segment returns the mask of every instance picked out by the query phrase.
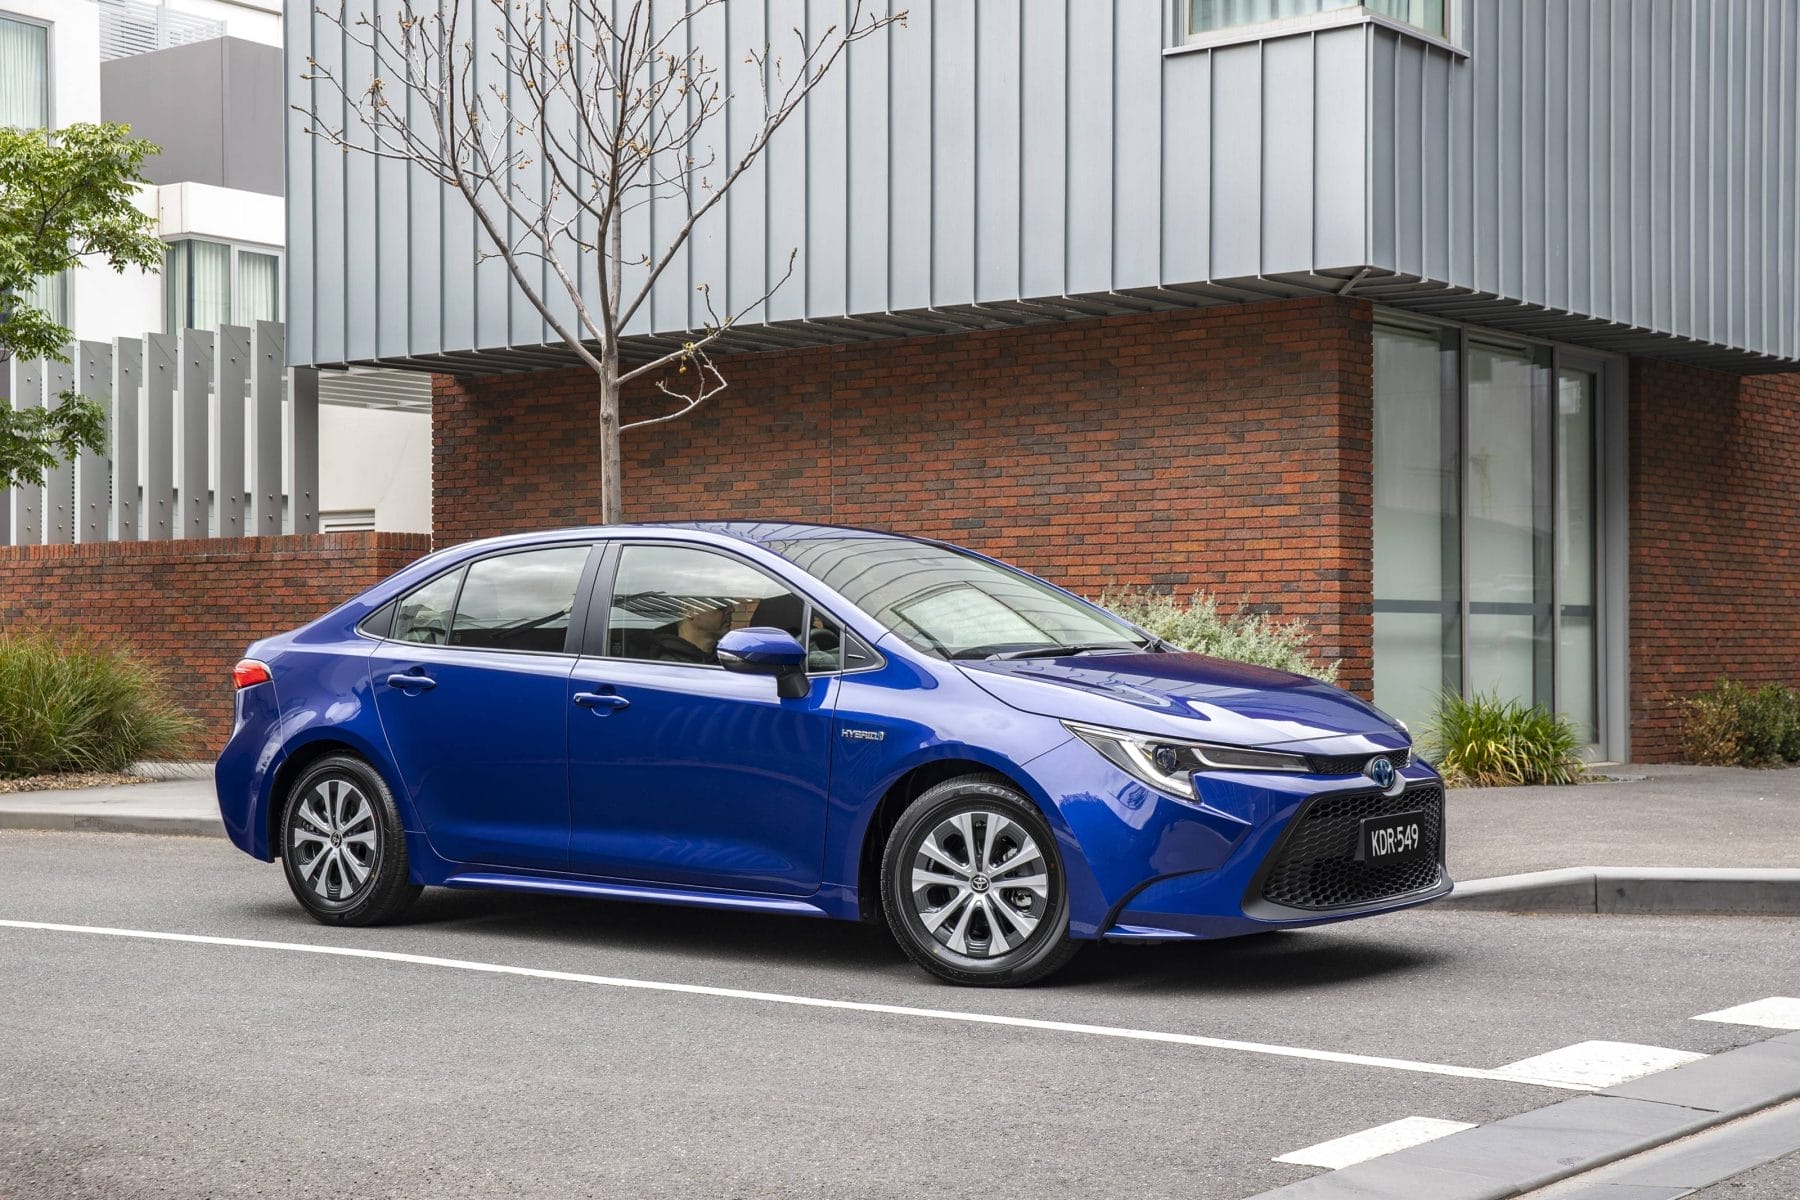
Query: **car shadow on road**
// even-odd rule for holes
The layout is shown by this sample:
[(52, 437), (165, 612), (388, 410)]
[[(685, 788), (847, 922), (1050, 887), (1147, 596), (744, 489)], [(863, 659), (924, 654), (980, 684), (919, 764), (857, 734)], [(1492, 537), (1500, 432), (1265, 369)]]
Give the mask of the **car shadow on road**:
[[(574, 898), (429, 888), (395, 931), (436, 931), (574, 950), (616, 951), (659, 958), (729, 963), (746, 967), (830, 965), (879, 972), (912, 970), (883, 923), (859, 923)], [(1379, 935), (1373, 926), (1338, 926), (1195, 943), (1092, 946), (1039, 988), (1221, 996), (1271, 994), (1367, 981), (1440, 967), (1452, 954), (1440, 943), (1410, 943)], [(269, 915), (299, 916), (290, 906), (270, 905)]]

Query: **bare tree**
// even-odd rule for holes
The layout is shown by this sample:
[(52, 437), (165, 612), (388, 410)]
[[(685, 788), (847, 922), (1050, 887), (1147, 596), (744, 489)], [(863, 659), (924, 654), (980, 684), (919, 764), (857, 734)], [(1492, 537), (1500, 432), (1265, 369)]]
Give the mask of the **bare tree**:
[[(785, 273), (761, 297), (720, 314), (706, 284), (698, 288), (708, 318), (677, 347), (628, 366), (621, 358), (621, 338), (705, 216), (760, 159), (775, 134), (854, 43), (906, 18), (865, 11), (864, 0), (853, 0), (847, 22), (809, 38), (797, 28), (795, 53), (786, 60), (766, 44), (746, 50), (761, 96), (748, 101), (728, 93), (693, 28), (697, 18), (721, 0), (467, 0), (367, 0), (373, 8), (350, 16), (348, 3), (316, 10), (373, 64), (367, 81), (309, 58), (312, 103), (294, 107), (308, 118), (307, 131), (346, 151), (410, 164), (439, 181), (466, 203), (492, 248), (527, 301), (598, 380), (602, 522), (622, 516), (620, 434), (628, 429), (680, 419), (727, 386), (708, 349), (746, 313), (764, 303), (792, 275), (796, 250), (789, 254)], [(655, 247), (627, 249), (623, 221), (635, 208), (672, 199), (686, 219)], [(720, 162), (706, 131), (733, 103), (760, 103), (760, 123), (741, 150)], [(621, 425), (620, 401), (624, 386), (641, 379), (655, 384), (671, 405), (661, 414)], [(477, 26), (493, 35), (480, 49)], [(350, 114), (334, 125), (331, 110)]]

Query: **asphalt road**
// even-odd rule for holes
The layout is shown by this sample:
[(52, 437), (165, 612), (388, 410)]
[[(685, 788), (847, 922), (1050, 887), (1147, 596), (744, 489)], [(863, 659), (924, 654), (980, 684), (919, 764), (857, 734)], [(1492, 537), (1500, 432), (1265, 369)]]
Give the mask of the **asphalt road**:
[[(1409, 1115), (1480, 1124), (1569, 1098), (1570, 1092), (1521, 1083), (1277, 1054), (1282, 1047), (1484, 1070), (1595, 1038), (1710, 1053), (1770, 1037), (1769, 1029), (1693, 1021), (1694, 1015), (1796, 990), (1800, 921), (1752, 918), (1529, 917), (1426, 911), (1201, 947), (1098, 947), (1049, 984), (1018, 992), (941, 987), (910, 966), (879, 927), (465, 892), (428, 891), (408, 925), (376, 930), (328, 930), (300, 914), (278, 872), (213, 839), (0, 832), (0, 919), (372, 950), (602, 977), (611, 983), (262, 948), (0, 927), (0, 1197), (413, 1196), (1245, 1197), (1320, 1172), (1271, 1158)], [(619, 987), (631, 980), (1240, 1040), (1262, 1049), (1193, 1045), (737, 996)]]

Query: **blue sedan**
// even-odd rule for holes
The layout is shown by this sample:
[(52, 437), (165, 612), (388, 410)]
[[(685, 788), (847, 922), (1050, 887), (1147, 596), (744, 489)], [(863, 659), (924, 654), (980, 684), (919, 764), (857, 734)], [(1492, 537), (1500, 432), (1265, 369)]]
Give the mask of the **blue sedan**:
[(787, 524), (730, 523), (576, 529), (479, 541), (432, 554), (305, 627), (254, 644), (236, 668), (236, 725), (215, 772), (222, 815), (234, 844), (261, 861), (280, 859), (294, 896), (317, 921), (348, 926), (394, 921), (427, 885), (585, 896), (887, 923), (902, 949), (925, 970), (960, 985), (1013, 985), (1045, 977), (1093, 939), (1149, 942), (1231, 936), (1388, 912), (1445, 896), (1443, 781), (1412, 750), (1404, 727), (1349, 693), (1304, 677), (1182, 652), (1088, 602), (1005, 564), (947, 544), (864, 530)]

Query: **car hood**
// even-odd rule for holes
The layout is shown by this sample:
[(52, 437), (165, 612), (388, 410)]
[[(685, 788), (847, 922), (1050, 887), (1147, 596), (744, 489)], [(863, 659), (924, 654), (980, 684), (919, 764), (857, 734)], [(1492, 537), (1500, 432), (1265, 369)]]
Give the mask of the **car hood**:
[(1300, 675), (1189, 653), (1145, 653), (1071, 656), (1061, 658), (957, 662), (970, 680), (1009, 706), (1039, 715), (1136, 731), (1241, 746), (1305, 748), (1320, 753), (1344, 754), (1399, 749), (1411, 743), (1405, 731), (1374, 707), (1336, 687)]

